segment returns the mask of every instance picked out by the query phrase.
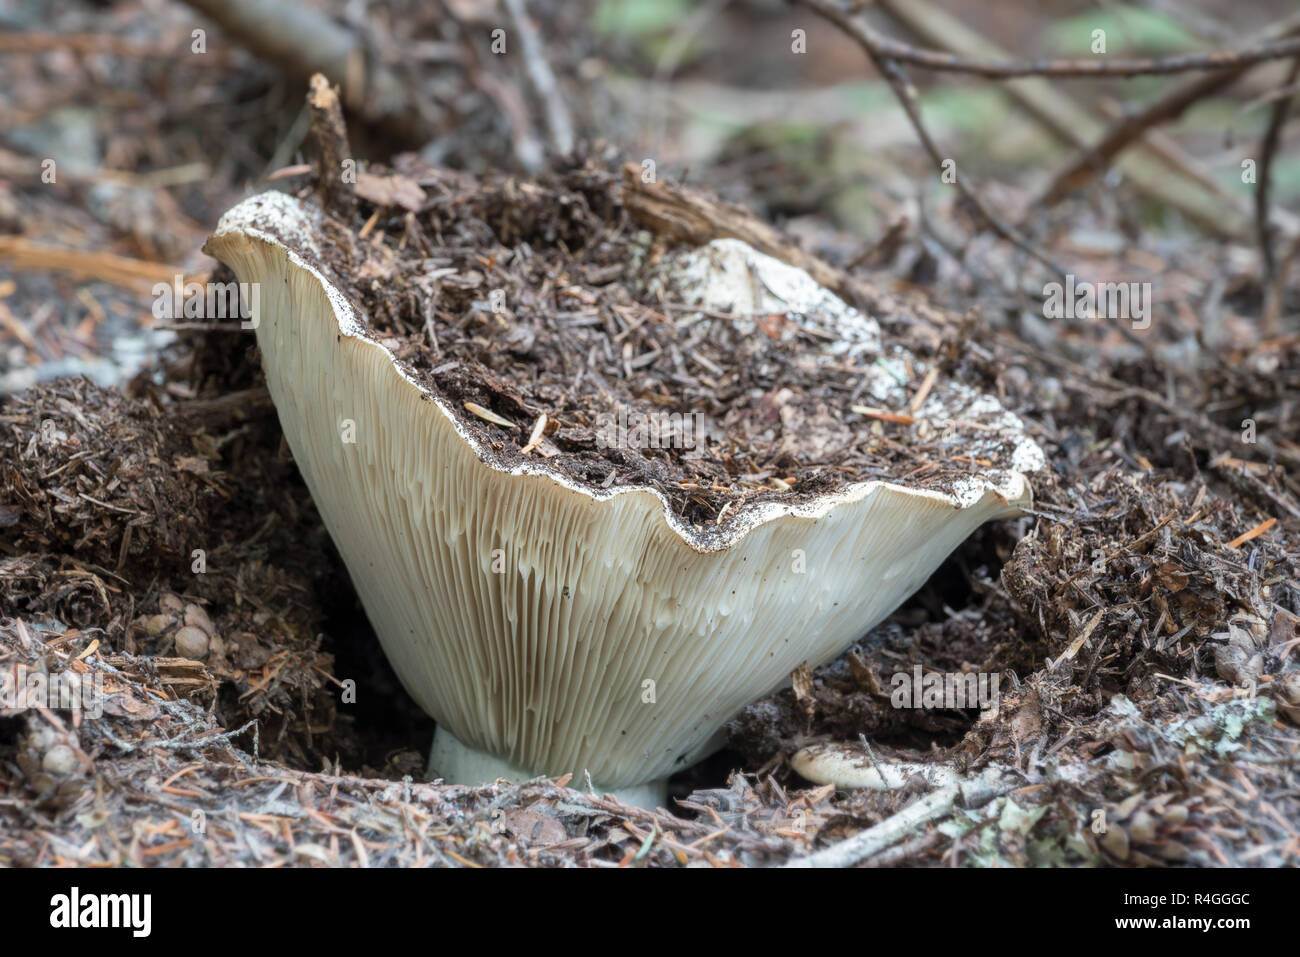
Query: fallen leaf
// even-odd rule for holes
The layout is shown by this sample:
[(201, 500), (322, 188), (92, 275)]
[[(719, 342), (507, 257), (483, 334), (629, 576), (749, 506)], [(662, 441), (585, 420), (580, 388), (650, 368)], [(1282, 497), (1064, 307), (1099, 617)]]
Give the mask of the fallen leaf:
[(419, 211), (425, 202), (426, 194), (414, 180), (401, 175), (377, 176), (366, 173), (358, 173), (355, 189), (357, 195), (379, 206), (399, 206), (413, 212)]

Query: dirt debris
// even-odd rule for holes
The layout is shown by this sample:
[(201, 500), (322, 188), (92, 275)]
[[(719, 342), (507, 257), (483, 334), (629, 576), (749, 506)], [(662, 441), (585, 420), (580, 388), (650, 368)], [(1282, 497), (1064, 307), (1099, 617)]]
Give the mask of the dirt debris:
[[(766, 283), (756, 314), (704, 305), (686, 277), (728, 266), (732, 246), (697, 253), (640, 228), (625, 206), (629, 188), (607, 151), (574, 158), (555, 173), (530, 182), (500, 174), (476, 177), (427, 166), (409, 155), (367, 171), (368, 180), (400, 181), (426, 197), (416, 210), (374, 201), (393, 192), (359, 191), (361, 206), (325, 210), (320, 257), (324, 273), (357, 303), (372, 333), (426, 391), (436, 394), (505, 469), (532, 456), (591, 488), (636, 485), (658, 489), (676, 512), (704, 535), (763, 502), (801, 503), (854, 483), (885, 479), (956, 495), (977, 475), (1042, 463), (1017, 418), (975, 387), (961, 367), (937, 353), (957, 336), (924, 310), (877, 320), (826, 294), (827, 311), (793, 313)], [(614, 417), (648, 433), (647, 441), (628, 441), (612, 433)], [(721, 206), (689, 190), (670, 195), (715, 210)], [(880, 326), (895, 332), (906, 325), (907, 333), (881, 343)]]
[[(26, 863), (648, 866), (771, 864), (848, 836), (896, 814), (924, 785), (879, 793), (804, 786), (788, 758), (810, 742), (870, 748), (869, 761), (911, 760), (1011, 775), (1018, 787), (978, 807), (963, 808), (867, 864), (1109, 864), (1126, 866), (1284, 864), (1295, 858), (1297, 718), (1297, 430), (1292, 411), (1300, 339), (1239, 344), (1188, 367), (1157, 358), (1140, 364), (1100, 349), (1085, 361), (1033, 348), (971, 312), (947, 312), (903, 288), (878, 320), (885, 336), (1013, 408), (1048, 455), (1031, 516), (977, 533), (912, 601), (829, 667), (797, 673), (793, 686), (749, 707), (731, 723), (731, 750), (680, 780), (673, 815), (642, 811), (554, 781), (470, 788), (418, 783), (430, 724), (406, 699), (379, 654), (286, 451), (247, 341), (227, 333), (191, 334), (124, 394), (62, 379), (8, 399), (0, 411), (0, 664), (104, 680), (105, 710), (99, 717), (59, 708), (0, 712), (0, 861)], [(360, 223), (335, 223), (332, 246), (351, 295), (419, 370), (431, 322), (440, 351), (439, 386), (518, 426), (507, 430), (472, 412), (480, 430), (520, 455), (542, 413), (545, 439), (564, 455), (584, 448), (562, 390), (505, 376), (524, 357), (557, 356), (608, 321), (638, 355), (671, 344), (676, 314), (629, 279), (628, 264), (676, 252), (630, 230), (619, 209), (612, 166), (580, 162), (539, 183), (430, 170), (397, 159), (362, 202)], [(895, 675), (923, 672), (998, 675), (1002, 693), (991, 709), (899, 709), (889, 700)], [(759, 462), (704, 461), (699, 477), (728, 491), (806, 468), (807, 489), (827, 482), (795, 449)], [(867, 430), (881, 470), (925, 443), (913, 422), (878, 420)], [(815, 436), (826, 395), (795, 398), (790, 432)], [(721, 341), (760, 363), (778, 354), (782, 323), (776, 334)], [(672, 481), (661, 460), (615, 462), (613, 479)], [(715, 518), (725, 494), (714, 487), (678, 500), (688, 515)], [(634, 382), (619, 355), (595, 369), (606, 383)], [(748, 364), (732, 387), (772, 396)], [(499, 285), (509, 288), (505, 321), (483, 297)], [(353, 710), (339, 687), (353, 675), (367, 682)], [(608, 460), (592, 455), (591, 481), (609, 479)], [(799, 371), (774, 359), (781, 381)], [(857, 369), (832, 388), (856, 388)]]

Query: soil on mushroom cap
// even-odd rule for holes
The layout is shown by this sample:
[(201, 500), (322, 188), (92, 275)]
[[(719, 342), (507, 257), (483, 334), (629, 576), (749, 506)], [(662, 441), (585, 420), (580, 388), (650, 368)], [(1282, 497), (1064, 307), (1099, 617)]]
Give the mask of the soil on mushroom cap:
[[(496, 175), (480, 179), (399, 159), (394, 177), (419, 186), (427, 197), (416, 212), (364, 202), (349, 222), (327, 214), (321, 242), (325, 272), (359, 307), (372, 332), (426, 390), (441, 397), (496, 462), (507, 469), (526, 459), (541, 462), (594, 489), (645, 485), (661, 491), (674, 511), (704, 535), (756, 502), (800, 503), (851, 484), (882, 479), (949, 493), (982, 469), (1012, 467), (1012, 449), (998, 432), (1005, 415), (998, 403), (979, 400), (980, 370), (950, 362), (929, 393), (950, 406), (909, 415), (907, 404), (921, 389), (923, 372), (949, 354), (944, 341), (958, 332), (913, 315), (880, 317), (886, 340), (880, 354), (828, 360), (827, 342), (786, 315), (759, 316), (742, 326), (733, 315), (702, 311), (665, 298), (662, 265), (671, 254), (622, 209), (616, 173), (593, 159), (535, 183)], [(611, 429), (621, 413), (630, 426), (672, 421), (665, 433), (622, 442)], [(892, 394), (884, 418), (854, 410), (877, 405), (882, 382)], [(695, 437), (676, 432), (685, 421)], [(967, 383), (949, 390), (949, 377)]]

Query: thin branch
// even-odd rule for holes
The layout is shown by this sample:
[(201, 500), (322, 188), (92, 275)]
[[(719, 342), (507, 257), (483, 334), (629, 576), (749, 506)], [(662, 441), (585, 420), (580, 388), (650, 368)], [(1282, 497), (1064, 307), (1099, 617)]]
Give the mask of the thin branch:
[[(900, 63), (937, 71), (970, 73), (990, 78), (1008, 78), (1030, 76), (1078, 77), (1151, 75), (1203, 70), (1229, 69), (1300, 55), (1300, 37), (1238, 50), (1185, 54), (1161, 59), (1053, 59), (1026, 61), (973, 60), (938, 51), (926, 50), (886, 36), (859, 21), (848, 21), (845, 12), (835, 7), (834, 12), (845, 29), (860, 43), (877, 51), (877, 56)], [(829, 4), (817, 3), (814, 7), (826, 17)]]
[(551, 68), (544, 55), (540, 39), (527, 14), (523, 0), (504, 0), (505, 6), (520, 37), (520, 44), (530, 82), (544, 107), (551, 145), (554, 151), (561, 156), (567, 156), (573, 151), (575, 138), (573, 124)]
[[(1122, 151), (1113, 162), (1137, 191), (1161, 205), (1175, 209), (1206, 232), (1222, 238), (1244, 239), (1251, 231), (1244, 198), (1221, 189), (1206, 189), (1204, 177), (1189, 173), (1184, 176), (1169, 176), (1167, 152), (1149, 135), (1136, 141), (1142, 151)], [(1070, 157), (1102, 140), (1117, 117), (1111, 116), (1102, 124), (1055, 85), (1060, 82), (1051, 77), (1024, 77), (1001, 82), (1006, 95), (1020, 104), (1037, 123), (1070, 148)], [(875, 6), (921, 43), (969, 59), (1009, 59), (1009, 54), (935, 5), (931, 0), (875, 0)], [(1300, 14), (1244, 39), (1243, 43), (1258, 43), (1294, 35), (1287, 30), (1300, 28)], [(1024, 205), (1026, 211), (1037, 208), (1034, 202)]]
[[(1276, 272), (1276, 262), (1272, 242), (1272, 232), (1269, 220), (1270, 183), (1274, 157), (1294, 98), (1287, 96), (1275, 102), (1271, 111), (1270, 121), (1262, 141), (1255, 206), (1258, 237), (1264, 269), (1264, 283), (1270, 284)], [(1283, 86), (1288, 87), (1295, 83), (1300, 73), (1300, 57), (1296, 57)]]
[[(937, 167), (942, 170), (946, 159), (933, 140), (923, 122), (914, 88), (899, 65), (875, 46), (874, 31), (859, 31), (854, 23), (831, 4), (822, 0), (798, 0), (837, 26), (861, 46), (876, 69), (887, 81), (903, 107), (923, 147)], [(956, 175), (955, 184), (964, 197), (972, 204), (995, 233), (1056, 273), (1063, 275), (1067, 272), (1016, 230), (996, 215), (962, 175)]]
[[(1081, 188), (1099, 172), (1104, 171), (1117, 155), (1140, 139), (1152, 127), (1175, 120), (1192, 105), (1232, 84), (1248, 70), (1248, 66), (1243, 66), (1187, 79), (1139, 111), (1123, 116), (1102, 138), (1059, 171), (1031, 205), (1052, 205)], [(1300, 34), (1300, 17), (1291, 17), (1257, 36), (1260, 42)]]
[(792, 859), (783, 866), (787, 868), (842, 868), (854, 866), (917, 832), (929, 822), (945, 817), (957, 807), (976, 808), (1007, 792), (1014, 786), (1003, 775), (952, 784), (925, 795), (892, 816), (844, 841), (804, 857)]
[(1278, 328), (1285, 303), (1287, 278), (1295, 263), (1300, 260), (1300, 233), (1292, 237), (1291, 245), (1278, 260), (1272, 282), (1265, 288), (1265, 296), (1261, 315), (1264, 329), (1271, 333)]
[(1066, 166), (1059, 171), (1031, 205), (1036, 206), (1051, 206), (1076, 191), (1110, 166), (1110, 162), (1123, 150), (1141, 138), (1150, 128), (1175, 119), (1193, 104), (1231, 84), (1245, 72), (1246, 67), (1193, 78), (1170, 91), (1140, 111), (1126, 116), (1113, 126), (1100, 141), (1080, 153)]
[(545, 147), (534, 129), (528, 106), (521, 91), (485, 65), (478, 46), (474, 41), (475, 31), (458, 17), (454, 5), (442, 1), (439, 6), (444, 16), (457, 25), (463, 66), (473, 86), (493, 103), (506, 123), (515, 157), (521, 168), (531, 174), (539, 173), (545, 164)]
[(646, 114), (649, 118), (650, 133), (640, 138), (653, 155), (662, 153), (669, 122), (669, 107), (667, 101), (669, 82), (694, 43), (715, 17), (731, 0), (708, 0), (694, 7), (687, 16), (678, 18), (672, 33), (662, 47), (655, 64), (651, 81), (651, 102), (647, 104)]

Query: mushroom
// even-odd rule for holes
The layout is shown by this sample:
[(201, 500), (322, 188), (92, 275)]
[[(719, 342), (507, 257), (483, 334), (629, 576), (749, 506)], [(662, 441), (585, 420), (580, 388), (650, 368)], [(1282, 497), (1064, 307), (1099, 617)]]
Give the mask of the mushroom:
[[(799, 663), (822, 664), (836, 657), (918, 588), (956, 546), (985, 521), (1017, 515), (1032, 494), (1022, 472), (1042, 466), (1042, 454), (998, 403), (957, 384), (933, 384), (925, 404), (954, 420), (991, 414), (995, 423), (960, 439), (998, 445), (970, 457), (996, 456), (1004, 467), (973, 472), (948, 489), (923, 488), (904, 480), (858, 482), (800, 501), (750, 502), (717, 527), (701, 531), (678, 517), (660, 491), (644, 485), (601, 488), (564, 474), (541, 459), (507, 463), (464, 422), (465, 410), (422, 387), (332, 282), (315, 239), (321, 216), (312, 205), (277, 192), (248, 198), (226, 214), (205, 248), (246, 282), (260, 283), (260, 311), (253, 319), (268, 386), (291, 450), (387, 655), (408, 692), (438, 723), (429, 772), (461, 784), (569, 773), (648, 807), (665, 801), (666, 778), (718, 747), (720, 727), (742, 707), (785, 683)], [(877, 324), (821, 288), (804, 272), (729, 240), (683, 254), (659, 278), (700, 308), (782, 312), (836, 330), (833, 361), (882, 353)], [(897, 389), (904, 356), (896, 351), (872, 390)]]

